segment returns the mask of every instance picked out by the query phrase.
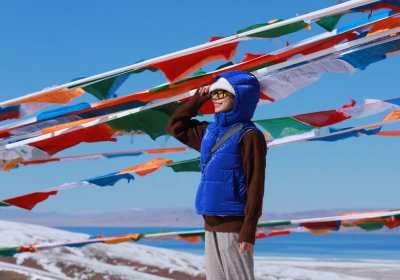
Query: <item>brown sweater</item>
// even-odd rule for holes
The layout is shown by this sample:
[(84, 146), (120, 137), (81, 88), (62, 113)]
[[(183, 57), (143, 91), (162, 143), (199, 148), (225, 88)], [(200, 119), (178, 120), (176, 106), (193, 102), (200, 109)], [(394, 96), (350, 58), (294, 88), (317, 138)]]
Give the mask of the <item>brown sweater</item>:
[[(261, 137), (259, 133), (253, 130), (244, 134), (240, 143), (240, 150), (243, 161), (243, 165), (246, 178), (247, 188), (247, 201), (244, 213), (244, 216), (213, 216), (203, 215), (205, 223), (205, 230), (219, 232), (239, 232), (239, 242), (248, 242), (254, 244), (255, 242), (256, 227), (259, 219), (262, 213), (262, 209), (264, 190), (264, 185), (266, 162), (266, 155), (267, 149), (265, 140)], [(196, 116), (200, 108), (208, 99), (208, 97), (195, 94), (189, 101), (184, 104), (174, 112), (169, 121), (166, 128), (168, 132), (179, 141), (200, 152), (200, 147), (203, 136), (208, 124), (207, 122), (201, 122), (192, 118)]]

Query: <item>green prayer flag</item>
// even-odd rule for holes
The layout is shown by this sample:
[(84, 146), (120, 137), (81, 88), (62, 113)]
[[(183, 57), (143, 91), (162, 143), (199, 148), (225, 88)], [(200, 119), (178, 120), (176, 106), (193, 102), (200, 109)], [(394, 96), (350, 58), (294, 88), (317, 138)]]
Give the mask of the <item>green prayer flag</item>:
[(262, 64), (246, 69), (246, 71), (250, 72), (258, 70), (264, 68), (271, 66), (275, 64), (279, 63), (281, 62), (268, 62), (263, 64)]
[(149, 67), (144, 67), (146, 68), (141, 68), (134, 70), (130, 71), (129, 73), (135, 74), (140, 73), (141, 73), (147, 70), (153, 72), (159, 71), (158, 70), (157, 68)]
[(235, 64), (231, 61), (228, 62), (223, 64), (216, 68), (216, 70), (219, 70), (233, 65)]
[(200, 70), (197, 71), (192, 74), (192, 78), (193, 77), (201, 76), (206, 74), (206, 72), (200, 69)]
[(154, 92), (169, 88), (169, 84), (165, 84), (165, 85), (156, 86), (156, 87), (149, 89), (149, 92)]
[(115, 76), (102, 80), (99, 81), (86, 86), (82, 87), (86, 92), (88, 92), (96, 97), (101, 100), (108, 99), (115, 97), (115, 92), (121, 85), (129, 76), (129, 75), (130, 74), (126, 73), (124, 74)]
[(87, 92), (93, 95), (97, 98), (101, 100), (108, 99), (115, 97), (115, 92), (128, 77), (132, 74), (137, 74), (143, 72), (147, 70), (153, 72), (159, 71), (158, 69), (151, 67), (144, 67), (146, 68), (141, 68), (122, 73), (105, 79), (100, 79), (100, 80), (89, 85), (82, 84), (81, 87)]
[(181, 79), (173, 83), (175, 85), (176, 85), (192, 80), (197, 79), (199, 77), (208, 75), (207, 73), (201, 74), (203, 73), (198, 73), (196, 76), (188, 77)]
[(372, 223), (358, 224), (357, 226), (367, 231), (369, 231), (378, 230), (383, 228), (384, 224), (383, 222), (374, 222)]
[(111, 127), (117, 130), (132, 131), (142, 131), (147, 134), (154, 140), (160, 136), (167, 134), (165, 128), (169, 119), (172, 114), (181, 104), (177, 102), (167, 104), (154, 108), (150, 109), (140, 112), (118, 119), (107, 122)]
[(269, 227), (282, 226), (291, 225), (291, 224), (290, 220), (283, 220), (279, 221), (274, 221), (262, 222), (257, 224), (257, 227)]
[(196, 158), (196, 159), (187, 160), (176, 162), (171, 163), (166, 165), (168, 167), (172, 168), (174, 172), (186, 172), (191, 171), (196, 172), (200, 172), (200, 158)]
[(0, 248), (0, 256), (7, 257), (12, 257), (17, 253), (19, 253), (18, 248), (20, 247), (8, 247), (6, 248)]
[[(298, 31), (308, 26), (307, 22), (302, 21), (298, 21), (293, 23), (263, 31), (249, 35), (246, 36), (249, 37), (253, 37), (270, 38), (274, 38), (278, 37)], [(250, 26), (244, 29), (238, 31), (237, 34), (252, 30), (258, 28), (270, 25), (282, 21), (281, 19), (272, 23), (258, 24)]]
[(344, 14), (337, 14), (339, 15), (327, 16), (326, 16), (318, 20), (316, 23), (320, 26), (326, 30), (330, 32), (334, 30), (335, 29), (337, 24), (341, 18)]
[(193, 237), (200, 236), (200, 237), (205, 235), (205, 233), (203, 232), (199, 233), (187, 233), (179, 234), (179, 236), (184, 238), (185, 237)]
[(260, 125), (270, 133), (275, 139), (306, 132), (313, 130), (315, 127), (309, 125), (290, 117), (282, 118), (260, 120), (254, 122)]
[(0, 207), (1, 207), (4, 206), (2, 207), (12, 206), (10, 204), (0, 201)]

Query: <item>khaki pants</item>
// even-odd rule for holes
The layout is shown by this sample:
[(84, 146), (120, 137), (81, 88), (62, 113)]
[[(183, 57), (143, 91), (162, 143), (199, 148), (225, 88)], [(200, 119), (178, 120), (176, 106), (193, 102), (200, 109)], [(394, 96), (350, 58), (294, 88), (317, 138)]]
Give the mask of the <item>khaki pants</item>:
[(213, 232), (205, 231), (205, 252), (206, 274), (207, 280), (254, 280), (254, 271), (253, 252), (240, 253), (239, 248), (238, 233)]

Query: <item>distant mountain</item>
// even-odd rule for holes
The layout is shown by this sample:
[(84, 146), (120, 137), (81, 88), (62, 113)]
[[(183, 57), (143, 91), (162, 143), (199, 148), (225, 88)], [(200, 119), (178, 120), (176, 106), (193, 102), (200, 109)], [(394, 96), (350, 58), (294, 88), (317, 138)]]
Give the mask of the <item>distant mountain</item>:
[(202, 220), (201, 216), (196, 215), (193, 209), (185, 208), (168, 208), (166, 209), (143, 210), (139, 209), (128, 209), (123, 211), (107, 212), (91, 212), (71, 213), (49, 212), (30, 212), (17, 209), (5, 209), (0, 212), (0, 219), (13, 221), (30, 223), (49, 226), (96, 226), (119, 227), (149, 227), (153, 226), (174, 227), (189, 227), (202, 226)]
[[(188, 208), (164, 208), (162, 209), (128, 209), (123, 211), (105, 212), (60, 213), (58, 212), (30, 212), (17, 209), (3, 209), (0, 213), (0, 219), (5, 220), (50, 226), (89, 226), (126, 227), (203, 227), (203, 222), (202, 217), (195, 214), (194, 209)], [(383, 210), (379, 209), (363, 208), (365, 209), (332, 209), (328, 210), (320, 209), (300, 212), (276, 213), (265, 213), (259, 221), (287, 219), (295, 219), (319, 217), (338, 215), (342, 213), (361, 212)], [(381, 233), (400, 234), (400, 229), (396, 229), (390, 230), (385, 229), (378, 231), (374, 231), (374, 233)], [(365, 233), (365, 231), (355, 228), (349, 228), (342, 232), (350, 232)]]

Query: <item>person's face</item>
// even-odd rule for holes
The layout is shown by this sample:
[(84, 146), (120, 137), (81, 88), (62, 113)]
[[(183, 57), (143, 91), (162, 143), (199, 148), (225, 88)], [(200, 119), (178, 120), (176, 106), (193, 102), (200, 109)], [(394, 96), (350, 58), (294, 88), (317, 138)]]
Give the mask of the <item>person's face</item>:
[(215, 113), (222, 112), (227, 112), (231, 111), (234, 106), (234, 95), (226, 91), (222, 90), (216, 90), (210, 93), (215, 109)]

